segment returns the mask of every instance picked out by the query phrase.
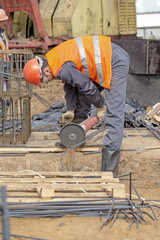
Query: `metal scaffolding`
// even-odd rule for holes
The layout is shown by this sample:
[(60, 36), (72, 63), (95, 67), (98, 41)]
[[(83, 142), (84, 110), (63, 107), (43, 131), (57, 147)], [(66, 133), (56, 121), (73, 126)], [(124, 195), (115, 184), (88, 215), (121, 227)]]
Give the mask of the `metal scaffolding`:
[(26, 62), (33, 57), (32, 51), (28, 50), (0, 50), (0, 141), (2, 145), (8, 145), (6, 144), (15, 145), (19, 143), (25, 144), (28, 139), (31, 131), (31, 116), (30, 101), (32, 92), (31, 87), (23, 78), (23, 69)]

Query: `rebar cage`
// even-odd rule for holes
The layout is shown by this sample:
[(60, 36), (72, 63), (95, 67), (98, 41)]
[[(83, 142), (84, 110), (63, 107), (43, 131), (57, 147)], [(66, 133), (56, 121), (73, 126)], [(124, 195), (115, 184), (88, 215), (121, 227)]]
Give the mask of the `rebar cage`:
[(11, 50), (0, 50), (0, 137), (1, 145), (7, 145), (5, 144), (14, 145), (21, 143), (24, 144), (28, 139), (30, 135), (31, 131), (31, 111), (30, 104), (32, 92), (31, 85), (26, 82), (23, 77), (23, 69), (26, 63), (29, 59), (33, 58), (33, 54), (31, 50), (18, 50), (15, 49)]

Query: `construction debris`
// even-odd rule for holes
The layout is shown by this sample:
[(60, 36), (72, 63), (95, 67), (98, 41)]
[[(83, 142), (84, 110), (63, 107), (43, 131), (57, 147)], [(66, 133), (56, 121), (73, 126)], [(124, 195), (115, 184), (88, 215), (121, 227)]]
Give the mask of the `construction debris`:
[(156, 138), (160, 139), (160, 126), (153, 118), (155, 112), (158, 111), (159, 107), (159, 105), (157, 105), (156, 110), (149, 113), (147, 113), (145, 108), (141, 107), (136, 99), (132, 98), (131, 99), (127, 99), (126, 103), (125, 118), (125, 127), (133, 127), (137, 128), (144, 127), (148, 129)]
[(160, 124), (160, 103), (155, 104), (152, 108), (153, 109), (149, 111), (148, 114), (149, 117), (152, 118)]

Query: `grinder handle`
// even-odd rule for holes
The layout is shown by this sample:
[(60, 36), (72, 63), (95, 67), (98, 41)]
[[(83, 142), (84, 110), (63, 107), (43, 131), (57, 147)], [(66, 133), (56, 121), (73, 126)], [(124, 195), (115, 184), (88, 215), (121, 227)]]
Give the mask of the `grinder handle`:
[(82, 122), (83, 123), (78, 124), (83, 128), (83, 130), (86, 132), (94, 127), (98, 122), (99, 121), (97, 116), (94, 116), (90, 117)]

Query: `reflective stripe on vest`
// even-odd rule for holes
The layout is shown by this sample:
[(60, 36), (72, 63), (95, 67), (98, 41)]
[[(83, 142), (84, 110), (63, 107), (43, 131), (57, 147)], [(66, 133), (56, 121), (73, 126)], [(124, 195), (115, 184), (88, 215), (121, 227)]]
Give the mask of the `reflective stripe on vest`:
[(48, 63), (53, 75), (56, 77), (58, 72), (61, 68), (64, 63), (68, 61), (74, 62), (78, 71), (80, 71), (95, 82), (99, 84), (105, 88), (110, 89), (110, 85), (112, 73), (111, 62), (112, 51), (111, 46), (111, 41), (110, 37), (102, 36), (86, 36), (84, 37), (78, 37), (74, 39), (71, 39), (59, 45), (48, 52), (46, 56)]
[(83, 43), (80, 37), (75, 38), (76, 41), (78, 46), (81, 59), (84, 70), (84, 74), (89, 77), (90, 77), (88, 65), (85, 51), (83, 44)]
[[(8, 41), (4, 33), (1, 34), (2, 36), (0, 36), (0, 48), (3, 50), (8, 50)], [(6, 54), (4, 54), (4, 60), (8, 59), (6, 60), (9, 61), (8, 55)], [(1, 59), (1, 54), (0, 57)], [(3, 36), (3, 38), (1, 37)], [(4, 41), (5, 39), (5, 43)]]
[(95, 55), (95, 59), (97, 71), (98, 76), (99, 80), (101, 86), (104, 86), (104, 79), (102, 69), (101, 57), (100, 50), (99, 40), (98, 36), (93, 36), (94, 46)]
[[(94, 51), (95, 55), (95, 60), (97, 73), (99, 80), (99, 84), (102, 86), (104, 86), (104, 81), (102, 69), (101, 58), (100, 49), (99, 40), (98, 36), (93, 36)], [(78, 46), (81, 59), (83, 67), (84, 67), (84, 71), (85, 75), (88, 75), (86, 76), (91, 77), (89, 73), (89, 71), (86, 55), (82, 40), (81, 41), (81, 37), (77, 37), (76, 39), (75, 37)]]

